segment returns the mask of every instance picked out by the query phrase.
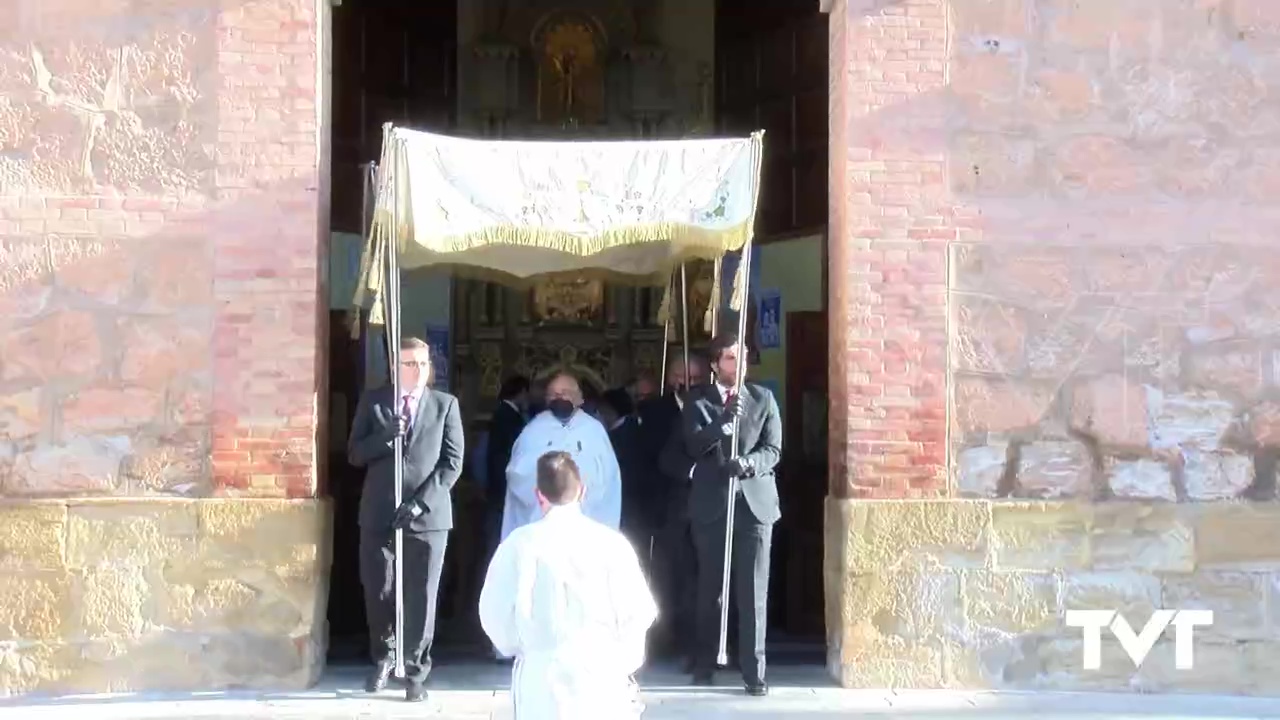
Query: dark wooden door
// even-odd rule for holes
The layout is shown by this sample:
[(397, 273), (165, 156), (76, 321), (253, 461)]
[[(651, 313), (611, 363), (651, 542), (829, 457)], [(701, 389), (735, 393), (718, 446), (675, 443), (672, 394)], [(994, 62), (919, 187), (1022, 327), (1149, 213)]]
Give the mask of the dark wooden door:
[[(456, 2), (425, 2), (418, 0), (347, 0), (333, 9), (332, 98), (332, 191), (330, 229), (361, 234), (363, 191), (362, 164), (378, 159), (384, 122), (426, 130), (447, 131), (452, 127), (455, 111)], [(362, 660), (368, 651), (364, 607), (358, 572), (358, 505), (363, 473), (345, 462), (346, 435), (360, 393), (360, 343), (351, 341), (343, 311), (331, 313), (329, 373), (330, 399), (328, 493), (334, 503), (334, 539), (329, 610), (331, 660)], [(446, 572), (446, 585), (456, 582), (457, 572)]]
[(772, 0), (757, 2), (718, 0), (716, 16), (716, 114), (721, 134), (739, 136), (761, 129), (766, 130), (756, 236), (763, 242), (819, 229), (827, 224), (828, 142), (828, 19), (813, 0)]
[(784, 513), (780, 531), (785, 537), (786, 561), (778, 566), (785, 589), (783, 628), (790, 636), (821, 638), (824, 632), (823, 581), (823, 515), (827, 487), (828, 317), (826, 312), (791, 312), (786, 315), (786, 397), (782, 477), (779, 488)]
[(416, 0), (347, 0), (333, 9), (332, 152), (332, 229), (359, 233), (363, 189), (360, 165), (379, 158), (384, 122), (424, 130), (444, 132), (454, 127), (456, 114), (457, 3)]

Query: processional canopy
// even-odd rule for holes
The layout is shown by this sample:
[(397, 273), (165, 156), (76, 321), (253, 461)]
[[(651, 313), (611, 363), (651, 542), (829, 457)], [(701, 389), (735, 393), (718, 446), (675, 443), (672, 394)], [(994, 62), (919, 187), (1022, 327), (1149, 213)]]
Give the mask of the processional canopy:
[[(504, 284), (525, 284), (545, 277), (597, 275), (640, 284), (667, 286), (673, 269), (690, 260), (716, 260), (741, 249), (752, 237), (758, 192), (763, 132), (735, 139), (562, 142), (474, 140), (390, 127), (385, 130), (369, 236), (362, 260), (356, 305), (371, 307), (371, 323), (382, 324), (384, 290), (389, 262), (404, 269), (442, 266)], [(746, 268), (735, 282), (733, 307), (740, 308)]]

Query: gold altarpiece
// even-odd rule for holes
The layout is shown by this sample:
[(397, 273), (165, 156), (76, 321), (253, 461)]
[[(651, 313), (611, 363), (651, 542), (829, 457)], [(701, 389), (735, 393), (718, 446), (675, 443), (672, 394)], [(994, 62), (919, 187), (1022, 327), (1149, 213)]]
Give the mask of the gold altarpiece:
[[(615, 0), (540, 2), (531, 0), (481, 14), (486, 27), (472, 46), (463, 50), (465, 86), (479, 89), (461, 98), (465, 121), (475, 134), (491, 138), (581, 140), (686, 137), (709, 125), (710, 103), (689, 114), (674, 109), (671, 68), (658, 37), (650, 3)], [(664, 327), (659, 317), (663, 288), (629, 287), (586, 276), (549, 280), (529, 289), (456, 277), (453, 292), (453, 388), (471, 422), (485, 422), (496, 404), (501, 381), (518, 372), (538, 382), (563, 369), (575, 373), (590, 392), (620, 386), (644, 371), (658, 375), (662, 361)], [(691, 340), (705, 343), (703, 318), (712, 289), (712, 264), (704, 263), (689, 267)], [(679, 304), (673, 304), (673, 338), (679, 338)]]

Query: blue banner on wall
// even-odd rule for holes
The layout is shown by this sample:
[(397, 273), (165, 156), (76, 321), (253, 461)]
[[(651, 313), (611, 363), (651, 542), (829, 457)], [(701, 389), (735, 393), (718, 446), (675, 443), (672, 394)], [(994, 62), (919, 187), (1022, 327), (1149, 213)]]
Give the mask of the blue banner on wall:
[(765, 349), (775, 349), (781, 347), (781, 319), (782, 315), (780, 290), (773, 288), (761, 290), (758, 296), (757, 323), (757, 336), (760, 348)]
[(450, 332), (447, 326), (428, 324), (425, 331), (425, 340), (430, 347), (432, 356), (431, 360), (434, 375), (433, 388), (437, 390), (448, 392), (450, 387), (450, 349), (449, 345), (450, 337)]

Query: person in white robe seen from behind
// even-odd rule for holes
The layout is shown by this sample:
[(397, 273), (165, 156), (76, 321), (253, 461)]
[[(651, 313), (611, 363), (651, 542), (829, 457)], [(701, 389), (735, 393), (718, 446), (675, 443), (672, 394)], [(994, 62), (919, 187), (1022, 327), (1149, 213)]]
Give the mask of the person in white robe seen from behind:
[(534, 417), (524, 428), (515, 443), (507, 470), (507, 492), (503, 510), (501, 539), (506, 539), (514, 530), (537, 520), (541, 515), (535, 492), (538, 459), (547, 452), (560, 451), (570, 454), (582, 471), (586, 492), (582, 510), (586, 516), (615, 529), (619, 528), (621, 511), (621, 472), (607, 431), (599, 421), (582, 410), (583, 398), (577, 379), (563, 373), (551, 378), (546, 391), (546, 410)]
[(563, 451), (543, 454), (536, 463), (536, 496), (543, 518), (514, 531), (497, 549), (487, 573), (478, 605), (484, 631), (501, 654), (515, 657), (511, 688), (516, 720), (626, 720), (640, 717), (643, 711), (632, 676), (644, 663), (647, 632), (657, 618), (658, 609), (643, 574), (635, 550), (622, 534), (585, 516), (582, 510), (583, 493), (590, 494), (571, 455)]

